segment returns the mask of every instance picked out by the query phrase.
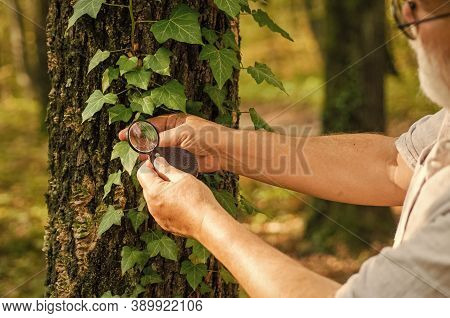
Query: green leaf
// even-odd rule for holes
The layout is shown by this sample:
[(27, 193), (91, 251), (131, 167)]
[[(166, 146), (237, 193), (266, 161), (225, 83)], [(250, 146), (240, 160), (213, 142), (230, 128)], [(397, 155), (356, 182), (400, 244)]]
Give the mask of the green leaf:
[(152, 91), (151, 96), (154, 103), (156, 107), (163, 105), (171, 109), (178, 110), (182, 110), (180, 111), (186, 112), (186, 103), (187, 99), (184, 90), (184, 86), (176, 80), (172, 80), (162, 86), (157, 88)]
[(277, 79), (269, 67), (265, 64), (260, 63), (256, 62), (254, 67), (251, 66), (247, 68), (247, 72), (253, 77), (258, 84), (260, 84), (264, 81), (265, 81), (269, 84), (274, 86), (278, 88), (284, 92), (287, 93), (281, 81)]
[(283, 37), (293, 42), (294, 41), (289, 34), (289, 33), (284, 30), (280, 27), (270, 18), (266, 12), (260, 9), (252, 11), (252, 15), (254, 19), (259, 25), (261, 27), (267, 26), (271, 31), (281, 34)]
[(138, 211), (132, 210), (128, 212), (128, 217), (130, 220), (133, 228), (136, 233), (137, 233), (138, 229), (149, 217), (147, 213), (140, 212)]
[(229, 284), (231, 283), (236, 284), (237, 282), (230, 272), (228, 270), (223, 267), (221, 267), (219, 271), (221, 278), (225, 283)]
[(233, 216), (236, 217), (237, 215), (238, 209), (236, 203), (236, 199), (233, 195), (233, 194), (225, 190), (213, 190), (213, 193), (215, 197), (222, 207)]
[(212, 288), (205, 283), (201, 281), (199, 290), (202, 295), (208, 294), (212, 292), (213, 291)]
[(151, 230), (151, 231), (143, 233), (139, 238), (147, 244), (155, 240), (159, 240), (163, 235), (163, 233), (159, 230)]
[(79, 18), (86, 14), (95, 19), (97, 16), (101, 8), (102, 4), (106, 3), (106, 0), (78, 0), (73, 7), (74, 8), (74, 12), (72, 16), (70, 17), (69, 22), (67, 29), (67, 30), (72, 27)]
[(209, 84), (206, 84), (204, 88), (204, 92), (208, 94), (208, 95), (214, 103), (218, 108), (220, 112), (220, 113), (224, 113), (224, 111), (223, 104), (226, 98), (227, 93), (227, 89), (224, 87), (220, 90), (217, 86), (213, 86)]
[(120, 158), (120, 160), (125, 170), (131, 175), (135, 164), (139, 154), (133, 150), (132, 150), (127, 141), (121, 141), (114, 146), (112, 153), (111, 160), (113, 160), (117, 158)]
[(131, 109), (126, 107), (122, 104), (118, 104), (108, 109), (109, 115), (109, 124), (120, 121), (127, 122), (131, 119), (132, 115), (133, 114)]
[(120, 298), (120, 296), (118, 295), (112, 295), (112, 292), (109, 290), (107, 291), (106, 292), (102, 294), (101, 298)]
[(240, 199), (240, 210), (244, 213), (248, 215), (252, 215), (256, 213), (260, 212), (254, 205), (243, 196), (241, 194)]
[(145, 69), (141, 68), (140, 69), (132, 71), (129, 72), (125, 74), (125, 78), (126, 78), (128, 84), (140, 88), (144, 90), (147, 90), (150, 81), (151, 73), (150, 71), (146, 71)]
[(241, 9), (241, 4), (240, 0), (214, 0), (214, 2), (217, 6), (218, 8), (227, 13), (230, 17), (235, 17), (240, 13)]
[(98, 232), (97, 236), (100, 237), (104, 233), (111, 228), (112, 225), (121, 225), (121, 219), (124, 215), (122, 210), (118, 209), (116, 210), (113, 206), (109, 206), (107, 211), (103, 216), (100, 223), (98, 229), (97, 233)]
[(159, 74), (163, 75), (170, 76), (170, 58), (173, 54), (171, 51), (165, 48), (159, 48), (154, 55), (148, 55), (144, 58), (143, 63), (145, 69), (150, 69)]
[(233, 119), (231, 114), (227, 112), (225, 112), (225, 113), (218, 114), (220, 115), (216, 118), (215, 122), (222, 125), (229, 127), (231, 127), (233, 123)]
[(151, 96), (151, 92), (149, 91), (142, 94), (138, 93), (135, 93), (129, 97), (130, 105), (132, 111), (137, 112), (144, 113), (152, 116), (155, 108), (155, 105)]
[(237, 52), (239, 51), (239, 48), (236, 42), (235, 34), (230, 30), (228, 30), (223, 34), (222, 39), (222, 40), (225, 46), (225, 48), (229, 48), (232, 49)]
[(138, 65), (138, 58), (134, 56), (130, 58), (122, 54), (116, 64), (118, 67), (119, 65), (120, 75), (123, 75), (135, 69)]
[(117, 80), (119, 77), (119, 70), (118, 68), (110, 67), (104, 71), (102, 78), (102, 91), (105, 92), (110, 86), (113, 81), (113, 80)]
[(169, 39), (173, 39), (177, 41), (192, 44), (202, 44), (200, 25), (198, 21), (200, 14), (185, 4), (180, 4), (173, 10), (169, 19), (159, 21), (153, 24), (151, 28), (151, 31), (159, 43), (164, 43)]
[(141, 277), (140, 284), (145, 287), (146, 286), (163, 282), (163, 280), (159, 274), (148, 267), (144, 270), (145, 275)]
[(267, 131), (272, 132), (274, 131), (266, 121), (258, 114), (254, 108), (250, 108), (249, 111), (253, 125), (254, 123), (255, 130), (259, 130), (262, 129)]
[(102, 62), (106, 60), (110, 56), (110, 52), (108, 51), (103, 51), (99, 49), (98, 49), (94, 56), (91, 60), (88, 69), (88, 74), (96, 67)]
[(209, 44), (204, 46), (199, 56), (200, 60), (208, 60), (213, 73), (213, 75), (219, 87), (222, 88), (226, 81), (231, 78), (233, 72), (233, 68), (239, 69), (239, 62), (236, 55), (236, 52), (230, 49), (218, 49), (214, 46)]
[(116, 173), (110, 174), (108, 178), (107, 182), (104, 187), (104, 194), (103, 199), (110, 193), (112, 185), (114, 184), (117, 185), (121, 185), (121, 177), (122, 171), (120, 170)]
[(142, 268), (144, 267), (147, 262), (149, 258), (149, 256), (145, 251), (141, 251), (135, 248), (130, 247), (125, 245), (122, 249), (121, 254), (122, 259), (121, 260), (121, 265), (122, 275), (123, 275), (130, 269), (137, 265)]
[(89, 98), (86, 102), (87, 106), (86, 107), (82, 113), (82, 123), (89, 119), (97, 112), (101, 110), (105, 103), (106, 104), (113, 104), (113, 105), (117, 103), (118, 97), (116, 94), (110, 93), (106, 95), (103, 94), (100, 90), (96, 90)]
[(201, 109), (203, 105), (203, 102), (197, 101), (192, 101), (188, 100), (186, 104), (187, 112), (188, 113), (197, 116), (201, 117), (204, 115), (201, 113)]
[(190, 261), (187, 260), (182, 262), (181, 269), (180, 273), (186, 275), (187, 280), (190, 286), (195, 290), (202, 281), (205, 276), (206, 276), (207, 272), (207, 268), (205, 264), (194, 264)]
[(178, 258), (179, 249), (174, 240), (165, 235), (164, 235), (157, 239), (147, 241), (147, 250), (152, 258), (153, 257), (159, 254), (163, 257), (167, 259), (176, 261)]
[(131, 295), (130, 294), (130, 298), (136, 298), (141, 294), (144, 292), (145, 292), (145, 288), (142, 286), (138, 284), (137, 284), (134, 289)]
[(216, 32), (215, 31), (204, 27), (204, 28), (201, 29), (202, 35), (207, 41), (210, 44), (215, 44), (219, 38)]
[(211, 254), (210, 253), (202, 244), (195, 240), (191, 239), (187, 239), (185, 247), (186, 246), (187, 248), (192, 247), (192, 253), (189, 257), (190, 260), (195, 264), (202, 263), (206, 263), (207, 260)]

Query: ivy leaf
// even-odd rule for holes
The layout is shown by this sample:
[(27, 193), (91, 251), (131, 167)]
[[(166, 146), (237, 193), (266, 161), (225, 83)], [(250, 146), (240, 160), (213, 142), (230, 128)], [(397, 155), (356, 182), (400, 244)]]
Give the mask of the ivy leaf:
[(96, 90), (91, 95), (87, 101), (86, 100), (87, 105), (83, 112), (82, 113), (82, 123), (89, 119), (96, 113), (101, 110), (105, 103), (106, 104), (113, 104), (113, 105), (117, 103), (118, 97), (116, 94), (110, 93), (106, 95), (103, 94), (100, 90)]
[(128, 217), (130, 220), (133, 228), (136, 233), (137, 233), (139, 227), (149, 218), (147, 213), (140, 212), (138, 211), (132, 210), (128, 212)]
[(213, 291), (212, 288), (205, 283), (201, 281), (199, 290), (202, 295), (204, 295), (212, 292)]
[(145, 287), (151, 284), (155, 284), (163, 282), (163, 280), (160, 275), (149, 267), (148, 266), (145, 270), (144, 268), (144, 273), (145, 275), (141, 277), (140, 284)]
[(181, 269), (180, 273), (186, 275), (187, 280), (190, 286), (195, 290), (202, 281), (205, 276), (206, 276), (207, 272), (207, 268), (205, 264), (193, 264), (191, 261), (187, 260), (182, 262)]
[(206, 84), (204, 88), (204, 92), (208, 94), (208, 95), (214, 103), (218, 108), (220, 112), (220, 113), (224, 113), (224, 111), (223, 104), (226, 98), (227, 92), (226, 88), (224, 87), (220, 90), (217, 86), (213, 86), (209, 84)]
[(145, 288), (139, 284), (137, 284), (134, 289), (131, 295), (130, 294), (130, 298), (136, 298), (141, 294), (144, 292), (145, 292)]
[(240, 210), (244, 213), (248, 215), (252, 215), (258, 212), (260, 212), (254, 205), (243, 196), (241, 194), (240, 199)]
[(108, 51), (103, 51), (99, 49), (98, 49), (94, 56), (91, 60), (88, 69), (88, 74), (96, 67), (102, 62), (106, 60), (110, 56), (110, 52)]
[(239, 50), (239, 48), (236, 42), (235, 34), (230, 30), (228, 30), (223, 34), (222, 39), (223, 43), (225, 46), (225, 48), (228, 48), (233, 49), (233, 50), (238, 52)]
[(148, 260), (149, 256), (145, 251), (141, 251), (135, 248), (130, 247), (125, 245), (122, 249), (121, 254), (122, 259), (121, 260), (121, 265), (122, 275), (123, 275), (130, 269), (137, 265), (143, 268)]
[(159, 74), (162, 75), (170, 76), (170, 58), (173, 54), (171, 51), (165, 48), (159, 48), (154, 55), (148, 55), (144, 58), (143, 63), (144, 67), (146, 70), (150, 69)]
[(233, 123), (233, 119), (231, 114), (227, 112), (225, 112), (220, 114), (219, 115), (215, 120), (217, 124), (223, 125), (229, 127), (231, 127)]
[(121, 219), (124, 215), (122, 210), (121, 209), (117, 209), (117, 210), (112, 206), (110, 204), (107, 211), (103, 216), (100, 223), (98, 228), (98, 232), (97, 236), (100, 237), (105, 232), (110, 229), (112, 225), (120, 225), (121, 223)]
[(219, 38), (215, 31), (204, 27), (201, 29), (202, 35), (205, 38), (209, 44), (215, 44)]
[(151, 258), (159, 254), (163, 257), (167, 259), (176, 261), (178, 258), (179, 249), (174, 240), (173, 240), (166, 235), (162, 235), (161, 237), (154, 239), (150, 239), (147, 235), (147, 250)]
[(254, 19), (259, 25), (261, 27), (267, 26), (271, 31), (281, 34), (283, 37), (293, 42), (295, 42), (294, 41), (289, 34), (289, 33), (284, 30), (280, 27), (270, 18), (266, 12), (260, 9), (252, 11), (252, 15)]
[(282, 82), (275, 77), (275, 76), (269, 67), (265, 64), (260, 63), (256, 62), (254, 67), (251, 66), (247, 68), (247, 72), (254, 78), (257, 83), (257, 84), (261, 84), (264, 80), (265, 81), (269, 84), (274, 86), (278, 88), (287, 94)]
[(241, 4), (240, 0), (214, 0), (214, 2), (220, 10), (224, 11), (225, 12), (230, 16), (234, 18), (235, 17), (240, 13), (241, 9)]
[(126, 107), (122, 104), (118, 104), (108, 109), (109, 115), (109, 124), (120, 121), (127, 122), (131, 119), (132, 115), (133, 114), (131, 109)]
[(139, 238), (147, 244), (155, 240), (159, 240), (163, 235), (163, 233), (159, 230), (151, 230), (151, 231), (143, 233)]
[(176, 110), (180, 110), (186, 113), (186, 104), (187, 98), (184, 91), (184, 86), (176, 80), (172, 80), (162, 86), (157, 88), (152, 91), (151, 96), (154, 103), (156, 107), (163, 105), (171, 109)]
[(113, 160), (117, 158), (120, 158), (120, 160), (124, 168), (129, 174), (131, 176), (134, 166), (139, 155), (138, 153), (133, 150), (132, 150), (127, 141), (121, 141), (114, 146), (112, 153), (111, 160)]
[(153, 24), (151, 28), (151, 31), (159, 43), (164, 43), (169, 39), (173, 39), (177, 41), (192, 44), (202, 44), (200, 25), (198, 21), (200, 14), (185, 4), (179, 4), (172, 12), (169, 19), (159, 21)]
[(187, 239), (186, 244), (186, 248), (192, 247), (192, 253), (189, 257), (190, 260), (195, 264), (202, 263), (206, 263), (207, 260), (211, 254), (210, 253), (202, 244), (195, 240), (191, 239)]
[(187, 112), (187, 113), (200, 117), (205, 116), (201, 113), (201, 109), (203, 105), (203, 102), (198, 101), (194, 101), (188, 100), (186, 104)]
[(155, 105), (151, 96), (151, 92), (146, 92), (142, 94), (138, 93), (133, 94), (129, 97), (130, 105), (132, 111), (137, 112), (144, 113), (152, 116), (155, 108)]
[(249, 111), (251, 118), (255, 128), (255, 130), (259, 130), (261, 129), (265, 130), (269, 132), (273, 132), (274, 131), (266, 121), (258, 114), (254, 108), (250, 108)]
[(205, 45), (200, 54), (199, 59), (202, 60), (208, 60), (213, 73), (213, 75), (219, 87), (222, 88), (226, 81), (231, 78), (233, 72), (233, 68), (239, 69), (239, 62), (236, 55), (236, 52), (230, 49), (218, 49), (214, 46), (209, 44)]
[(236, 205), (236, 200), (232, 193), (229, 192), (225, 190), (213, 190), (213, 193), (216, 199), (225, 210), (235, 217), (237, 216), (238, 209)]
[(105, 92), (110, 86), (113, 81), (113, 80), (117, 80), (119, 77), (119, 70), (118, 68), (110, 67), (104, 71), (102, 78), (102, 91)]
[(221, 267), (219, 271), (221, 278), (225, 283), (229, 284), (231, 283), (236, 284), (237, 282), (230, 272), (228, 270), (223, 267)]
[(114, 184), (117, 185), (121, 185), (121, 177), (122, 171), (120, 170), (117, 172), (109, 175), (107, 182), (104, 187), (104, 194), (103, 199), (110, 193), (112, 185)]
[(112, 292), (109, 290), (107, 291), (106, 292), (102, 294), (101, 298), (120, 298), (120, 296), (118, 295), (112, 295)]
[(68, 26), (67, 30), (71, 28), (79, 18), (86, 14), (95, 19), (97, 16), (101, 8), (102, 4), (106, 3), (106, 0), (78, 0), (73, 7), (74, 8), (74, 12), (72, 16), (70, 17)]
[(118, 67), (119, 65), (120, 75), (123, 75), (135, 69), (138, 65), (138, 58), (134, 56), (130, 58), (122, 54), (116, 64)]
[(125, 78), (126, 78), (128, 84), (140, 88), (144, 90), (147, 90), (150, 81), (151, 73), (150, 71), (146, 71), (145, 69), (141, 68), (140, 69), (132, 71), (129, 72), (125, 74)]

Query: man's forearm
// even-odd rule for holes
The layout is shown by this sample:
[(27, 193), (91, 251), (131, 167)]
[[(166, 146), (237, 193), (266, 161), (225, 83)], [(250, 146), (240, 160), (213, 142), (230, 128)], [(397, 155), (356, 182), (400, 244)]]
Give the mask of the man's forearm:
[(388, 206), (401, 205), (406, 191), (393, 180), (393, 170), (397, 164), (396, 159), (398, 154), (394, 144), (394, 138), (371, 134), (337, 135), (305, 138), (301, 137), (290, 137), (282, 135), (258, 131), (236, 131), (228, 135), (227, 139), (222, 147), (223, 157), (222, 168), (267, 183), (330, 200), (355, 204)]
[(340, 285), (305, 268), (301, 264), (267, 244), (235, 220), (221, 208), (220, 210), (208, 211), (202, 224), (201, 232), (196, 238), (222, 262), (231, 272), (251, 297), (333, 297)]

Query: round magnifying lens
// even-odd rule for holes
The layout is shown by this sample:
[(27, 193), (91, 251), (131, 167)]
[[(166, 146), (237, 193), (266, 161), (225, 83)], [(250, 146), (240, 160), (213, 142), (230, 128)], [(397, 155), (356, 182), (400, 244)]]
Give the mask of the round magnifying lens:
[(139, 153), (149, 155), (149, 159), (154, 160), (157, 156), (161, 156), (165, 158), (169, 164), (184, 172), (197, 176), (198, 174), (198, 163), (195, 156), (190, 152), (180, 148), (159, 148), (159, 134), (155, 127), (150, 123), (146, 121), (137, 121), (130, 126), (128, 130), (128, 142), (132, 149)]
[(136, 151), (140, 153), (147, 154), (151, 153), (159, 144), (159, 136), (157, 131), (155, 127), (151, 124), (145, 121), (137, 121), (131, 125), (128, 131), (128, 140), (131, 147)]

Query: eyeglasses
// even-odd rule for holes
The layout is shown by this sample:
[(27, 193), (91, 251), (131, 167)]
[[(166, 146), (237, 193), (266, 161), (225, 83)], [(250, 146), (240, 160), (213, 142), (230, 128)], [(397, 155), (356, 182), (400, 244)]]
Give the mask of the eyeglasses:
[[(450, 12), (427, 18), (421, 20), (417, 20), (413, 22), (407, 22), (403, 14), (403, 7), (407, 4), (413, 13), (416, 9), (417, 5), (414, 1), (400, 0), (393, 0), (392, 3), (393, 14), (398, 28), (410, 39), (413, 40), (417, 39), (417, 26), (423, 23), (443, 18), (450, 17)], [(450, 0), (446, 3), (449, 4)]]

